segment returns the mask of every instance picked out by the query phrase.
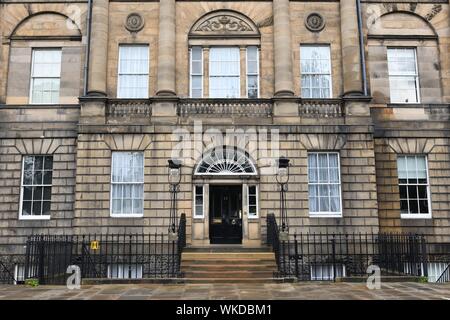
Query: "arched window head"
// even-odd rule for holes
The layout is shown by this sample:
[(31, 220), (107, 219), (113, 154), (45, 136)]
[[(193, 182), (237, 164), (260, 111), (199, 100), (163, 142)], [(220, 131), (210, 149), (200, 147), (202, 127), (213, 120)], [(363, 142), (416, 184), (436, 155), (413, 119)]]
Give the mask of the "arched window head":
[(250, 159), (248, 153), (234, 147), (220, 146), (222, 147), (216, 147), (210, 150), (205, 154), (203, 156), (201, 161), (197, 166), (194, 175), (257, 175), (256, 167)]
[(259, 38), (260, 36), (259, 30), (253, 21), (244, 15), (238, 12), (230, 10), (218, 10), (206, 14), (199, 19), (197, 21), (192, 27), (189, 33), (189, 38), (205, 38), (217, 36), (224, 37), (230, 37), (234, 38), (239, 37), (250, 37)]

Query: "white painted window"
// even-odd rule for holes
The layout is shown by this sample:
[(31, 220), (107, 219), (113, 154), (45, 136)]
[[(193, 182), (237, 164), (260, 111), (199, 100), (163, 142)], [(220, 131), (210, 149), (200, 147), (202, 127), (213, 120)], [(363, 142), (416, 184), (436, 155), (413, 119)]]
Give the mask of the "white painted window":
[(143, 276), (143, 265), (141, 264), (111, 264), (113, 265), (108, 265), (108, 278), (115, 279), (141, 279)]
[(330, 51), (330, 47), (327, 45), (316, 46), (312, 45), (301, 45), (300, 49), (301, 81), (301, 96), (304, 98), (332, 98), (332, 93), (331, 66)]
[(259, 52), (258, 47), (254, 46), (248, 46), (247, 51), (246, 59), (247, 57), (247, 98), (259, 98)]
[(417, 65), (416, 50), (413, 48), (388, 48), (387, 52), (390, 88), (390, 99), (392, 103), (420, 103), (419, 84), (419, 77), (417, 69)]
[(204, 189), (203, 185), (198, 185), (194, 186), (194, 200), (195, 208), (194, 217), (197, 218), (203, 218), (204, 216)]
[(20, 219), (50, 219), (51, 196), (52, 190), (53, 160), (53, 156), (35, 155), (23, 156), (21, 192)]
[(210, 49), (209, 58), (209, 98), (240, 98), (240, 49), (237, 47), (214, 47)]
[(314, 264), (310, 266), (311, 276), (311, 280), (325, 281), (334, 280), (334, 270), (336, 270), (336, 277), (345, 277), (346, 275), (345, 265), (340, 264), (336, 264), (333, 268), (333, 264)]
[(190, 98), (203, 98), (203, 48), (199, 46), (195, 46), (191, 48), (190, 53), (191, 58), (190, 69), (191, 74), (190, 75)]
[(144, 157), (142, 152), (113, 152), (112, 157), (112, 165), (111, 182), (112, 188), (111, 195), (111, 216), (124, 217), (141, 217), (143, 214), (143, 200), (144, 178), (144, 170), (143, 161)]
[[(23, 264), (16, 264), (14, 270), (14, 277), (15, 283), (13, 284), (19, 284), (24, 282), (25, 280), (25, 265)], [(29, 269), (30, 270), (34, 270), (34, 268), (30, 266)]]
[(336, 152), (310, 152), (308, 155), (308, 176), (309, 198), (309, 207), (310, 215), (315, 216), (319, 215), (326, 216), (341, 216), (342, 210), (340, 171), (339, 154)]
[(427, 218), (431, 217), (430, 189), (429, 186), (428, 171), (427, 158), (423, 155), (398, 155), (397, 159), (398, 177), (400, 197), (400, 209), (402, 218)]
[(119, 48), (118, 82), (117, 98), (148, 98), (149, 86), (148, 87), (149, 77), (149, 49), (148, 45), (121, 45)]
[(248, 194), (247, 192), (248, 198), (248, 217), (251, 218), (257, 218), (258, 216), (258, 196), (257, 189), (258, 189), (256, 185), (249, 185), (248, 188)]
[(31, 81), (30, 90), (30, 103), (35, 104), (59, 104), (61, 67), (61, 49), (33, 49), (32, 56)]

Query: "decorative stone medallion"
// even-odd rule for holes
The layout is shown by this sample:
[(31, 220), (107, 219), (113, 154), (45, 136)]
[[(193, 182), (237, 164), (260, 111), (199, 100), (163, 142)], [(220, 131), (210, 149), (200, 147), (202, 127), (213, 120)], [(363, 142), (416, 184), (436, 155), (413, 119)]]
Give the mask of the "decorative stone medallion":
[(125, 26), (126, 29), (131, 32), (137, 32), (141, 30), (144, 26), (144, 20), (142, 16), (138, 13), (132, 13), (128, 15), (126, 19)]
[(308, 14), (305, 20), (305, 25), (307, 29), (313, 32), (318, 32), (322, 30), (325, 26), (325, 20), (322, 15), (316, 12), (315, 12)]

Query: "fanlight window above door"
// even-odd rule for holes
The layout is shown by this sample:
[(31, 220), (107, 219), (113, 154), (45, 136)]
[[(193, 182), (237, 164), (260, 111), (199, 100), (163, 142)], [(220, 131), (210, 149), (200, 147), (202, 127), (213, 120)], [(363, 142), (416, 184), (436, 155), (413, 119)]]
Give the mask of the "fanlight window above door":
[(257, 173), (254, 165), (249, 158), (247, 153), (235, 148), (223, 146), (211, 149), (208, 153), (205, 154), (195, 171), (195, 175), (256, 175)]

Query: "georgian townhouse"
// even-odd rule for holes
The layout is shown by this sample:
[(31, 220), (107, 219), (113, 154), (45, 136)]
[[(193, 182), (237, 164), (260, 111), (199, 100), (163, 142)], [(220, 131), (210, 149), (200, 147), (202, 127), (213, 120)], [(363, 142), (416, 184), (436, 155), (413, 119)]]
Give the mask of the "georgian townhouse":
[[(248, 249), (267, 246), (267, 217), (272, 214), (291, 233), (416, 233), (426, 236), (429, 243), (443, 244), (436, 250), (449, 254), (450, 233), (450, 18), (448, 1), (435, 0), (391, 2), (366, 0), (316, 1), (204, 1), (164, 0), (156, 1), (100, 0), (45, 2), (0, 0), (0, 254), (12, 256), (25, 255), (27, 237), (32, 235), (143, 234), (166, 232), (185, 213), (187, 247), (212, 247), (217, 244), (234, 244)], [(288, 160), (288, 167), (282, 167), (282, 159)], [(177, 180), (170, 189), (170, 178)]]

